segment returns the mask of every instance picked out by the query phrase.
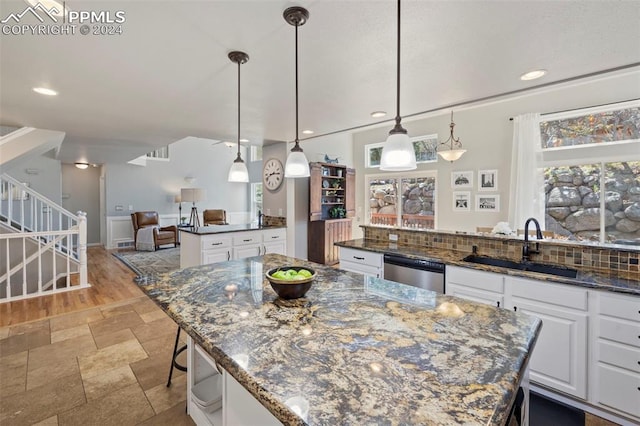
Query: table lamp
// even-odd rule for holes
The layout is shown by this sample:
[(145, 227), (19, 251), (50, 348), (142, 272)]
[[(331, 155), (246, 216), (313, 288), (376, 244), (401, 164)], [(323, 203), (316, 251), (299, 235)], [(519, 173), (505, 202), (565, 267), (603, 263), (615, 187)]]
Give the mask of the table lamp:
[(197, 209), (196, 204), (197, 202), (202, 201), (206, 199), (206, 193), (204, 189), (200, 188), (181, 188), (181, 200), (184, 202), (192, 202), (191, 215), (189, 221), (189, 226), (194, 227), (199, 227), (200, 223)]

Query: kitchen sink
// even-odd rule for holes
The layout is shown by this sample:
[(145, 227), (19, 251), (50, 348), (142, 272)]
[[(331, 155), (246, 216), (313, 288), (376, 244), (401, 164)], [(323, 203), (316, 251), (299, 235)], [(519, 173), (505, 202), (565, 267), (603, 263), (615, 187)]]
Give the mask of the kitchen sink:
[(577, 270), (575, 269), (560, 266), (531, 262), (517, 262), (504, 259), (475, 255), (468, 255), (463, 260), (468, 262), (511, 269), (547, 274), (571, 278), (577, 278)]

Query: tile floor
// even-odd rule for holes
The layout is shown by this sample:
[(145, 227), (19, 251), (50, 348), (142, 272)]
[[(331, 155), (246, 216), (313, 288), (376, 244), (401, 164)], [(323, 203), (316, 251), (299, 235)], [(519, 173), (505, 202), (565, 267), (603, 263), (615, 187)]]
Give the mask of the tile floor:
[(0, 329), (0, 424), (5, 425), (192, 425), (193, 421), (185, 414), (186, 386), (186, 374), (175, 369), (171, 388), (165, 387), (177, 328), (174, 322), (144, 296), (132, 300)]

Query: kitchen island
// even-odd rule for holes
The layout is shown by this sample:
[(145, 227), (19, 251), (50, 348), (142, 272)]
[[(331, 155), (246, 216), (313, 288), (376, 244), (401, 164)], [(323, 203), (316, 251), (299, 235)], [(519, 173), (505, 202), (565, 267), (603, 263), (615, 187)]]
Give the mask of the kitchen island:
[[(145, 283), (140, 287), (188, 333), (193, 341), (279, 421), (285, 424), (506, 424), (520, 385), (527, 381), (527, 364), (541, 327), (539, 318), (437, 294), (420, 289), (274, 254), (189, 268), (162, 275), (156, 283)], [(277, 298), (263, 274), (270, 268), (292, 264), (315, 269), (318, 275), (305, 298), (294, 301), (283, 301)], [(304, 420), (285, 402), (293, 397), (303, 398), (310, 406)]]

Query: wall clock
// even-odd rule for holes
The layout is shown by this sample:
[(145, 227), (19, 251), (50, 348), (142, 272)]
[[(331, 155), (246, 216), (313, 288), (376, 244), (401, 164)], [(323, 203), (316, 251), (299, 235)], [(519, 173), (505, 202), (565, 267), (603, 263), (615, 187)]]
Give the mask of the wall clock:
[(284, 169), (282, 163), (278, 159), (272, 158), (265, 163), (263, 167), (263, 182), (267, 189), (274, 191), (278, 189), (281, 185), (284, 179)]

